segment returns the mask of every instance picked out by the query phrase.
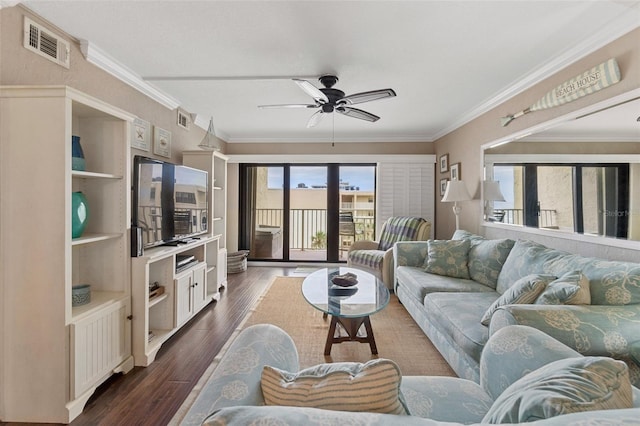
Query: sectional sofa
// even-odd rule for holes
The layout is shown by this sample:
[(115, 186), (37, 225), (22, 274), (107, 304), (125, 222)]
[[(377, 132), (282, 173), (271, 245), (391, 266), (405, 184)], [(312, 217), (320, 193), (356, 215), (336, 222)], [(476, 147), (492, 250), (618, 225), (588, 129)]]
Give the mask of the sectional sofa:
[(527, 325), (541, 330), (584, 355), (607, 356), (625, 361), (629, 365), (632, 382), (640, 385), (640, 264), (589, 258), (557, 250), (526, 240), (488, 240), (464, 231), (457, 231), (450, 241), (399, 242), (394, 245), (395, 291), (400, 301), (459, 376), (478, 382), (480, 378), (480, 356), (490, 335), (503, 327), (516, 324)]
[[(382, 365), (394, 365), (390, 360), (374, 360), (365, 364), (349, 363), (326, 364), (299, 371), (297, 350), (292, 340), (283, 330), (268, 324), (258, 324), (243, 330), (230, 346), (180, 424), (184, 426), (193, 425), (403, 425), (448, 426), (486, 422), (516, 424), (523, 422), (541, 426), (580, 425), (635, 425), (640, 417), (640, 390), (630, 384), (627, 365), (623, 362), (601, 357), (584, 357), (541, 331), (525, 326), (507, 326), (496, 332), (485, 345), (480, 364), (480, 383), (453, 377), (401, 376), (401, 372), (386, 368), (382, 377), (374, 369)], [(292, 401), (289, 405), (272, 404), (273, 392), (279, 392)], [(344, 410), (332, 409), (331, 404), (339, 404)], [(401, 413), (389, 414), (391, 410), (396, 411), (401, 404)], [(273, 380), (273, 371), (279, 373), (278, 380)], [(359, 374), (347, 374), (355, 368)]]

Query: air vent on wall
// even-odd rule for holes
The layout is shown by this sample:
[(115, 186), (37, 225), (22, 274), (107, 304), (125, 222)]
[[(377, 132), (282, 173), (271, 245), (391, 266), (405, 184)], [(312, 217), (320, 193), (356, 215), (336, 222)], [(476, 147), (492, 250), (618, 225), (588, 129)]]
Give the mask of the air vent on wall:
[(66, 68), (69, 68), (70, 46), (68, 42), (44, 27), (34, 22), (25, 16), (24, 21), (24, 39), (23, 43), (24, 47)]
[(186, 130), (189, 130), (191, 120), (188, 114), (183, 111), (179, 109), (177, 111), (177, 122), (178, 126)]

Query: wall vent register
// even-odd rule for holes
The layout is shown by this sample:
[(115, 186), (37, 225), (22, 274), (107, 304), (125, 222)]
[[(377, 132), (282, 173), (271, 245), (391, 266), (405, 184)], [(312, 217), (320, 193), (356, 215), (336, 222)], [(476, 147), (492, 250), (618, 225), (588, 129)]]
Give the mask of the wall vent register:
[(25, 17), (24, 20), (24, 33), (23, 46), (28, 49), (66, 68), (69, 68), (70, 54), (70, 46), (68, 42), (48, 29)]

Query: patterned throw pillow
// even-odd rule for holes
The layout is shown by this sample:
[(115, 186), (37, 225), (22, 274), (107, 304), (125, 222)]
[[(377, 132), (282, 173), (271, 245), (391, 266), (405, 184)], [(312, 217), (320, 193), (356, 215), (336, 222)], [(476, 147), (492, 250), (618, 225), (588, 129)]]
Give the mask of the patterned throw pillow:
[(351, 362), (321, 364), (302, 370), (297, 373), (292, 373), (268, 366), (263, 367), (261, 386), (266, 405), (278, 405), (317, 408), (342, 411), (361, 411), (394, 414), (408, 414), (400, 393), (401, 373), (396, 363), (387, 359), (375, 359), (363, 364)]
[(468, 266), (468, 255), (470, 247), (470, 240), (430, 240), (428, 243), (428, 255), (425, 260), (424, 269), (427, 272), (450, 277), (468, 279), (470, 278)]
[(492, 304), (486, 311), (481, 319), (481, 324), (488, 326), (495, 311), (502, 306), (512, 304), (529, 304), (534, 302), (542, 292), (548, 284), (556, 278), (555, 276), (547, 275), (532, 274), (522, 278), (515, 283)]
[(516, 241), (509, 239), (501, 239), (491, 240), (464, 230), (456, 230), (452, 236), (452, 240), (469, 240), (471, 244), (468, 258), (469, 262), (469, 270), (470, 278), (495, 290), (499, 276), (503, 266)]
[(503, 266), (516, 241), (509, 239), (498, 239), (496, 240), (472, 240), (469, 255), (469, 270), (471, 278), (475, 281), (495, 289), (497, 285), (498, 278)]
[(535, 301), (535, 304), (548, 305), (587, 305), (591, 303), (590, 290), (590, 284), (588, 278), (579, 271), (574, 271), (564, 275), (560, 278), (550, 283)]
[(496, 400), (481, 423), (516, 423), (529, 422), (571, 413), (611, 409), (632, 408), (632, 390), (627, 366), (624, 362), (605, 357), (581, 357), (564, 359), (550, 363), (522, 377), (507, 388)]

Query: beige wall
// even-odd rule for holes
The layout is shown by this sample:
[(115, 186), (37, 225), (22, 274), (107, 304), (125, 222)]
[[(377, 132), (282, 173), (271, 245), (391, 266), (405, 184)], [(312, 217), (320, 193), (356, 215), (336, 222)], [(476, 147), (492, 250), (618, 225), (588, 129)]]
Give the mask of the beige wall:
[[(640, 87), (640, 29), (636, 29), (617, 40), (576, 62), (549, 78), (509, 100), (436, 141), (435, 146), (437, 156), (449, 153), (450, 164), (462, 162), (462, 176), (471, 194), (477, 194), (477, 199), (461, 203), (462, 209), (460, 220), (461, 228), (474, 232), (481, 233), (480, 224), (482, 209), (479, 197), (479, 186), (482, 176), (481, 160), (482, 156), (482, 145), (497, 140), (560, 116)], [(520, 111), (536, 102), (541, 96), (561, 83), (611, 58), (616, 58), (622, 74), (622, 81), (603, 90), (562, 106), (542, 111), (533, 112), (515, 120), (505, 128), (500, 125), (500, 118)], [(436, 221), (435, 232), (436, 238), (450, 238), (455, 229), (455, 219), (449, 203), (441, 203), (438, 198), (436, 202)], [(449, 176), (437, 173), (436, 180)]]
[[(67, 85), (111, 104), (138, 116), (154, 125), (170, 131), (172, 135), (172, 151), (171, 162), (182, 163), (182, 151), (196, 149), (206, 132), (193, 124), (189, 131), (177, 127), (177, 112), (167, 108), (85, 60), (77, 41), (52, 25), (19, 6), (9, 8), (3, 7), (0, 11), (0, 59), (0, 85)], [(70, 63), (69, 69), (60, 66), (28, 50), (23, 47), (23, 20), (25, 15), (51, 29), (71, 42)], [(142, 155), (153, 157), (152, 149), (148, 152), (132, 149), (132, 155)]]

